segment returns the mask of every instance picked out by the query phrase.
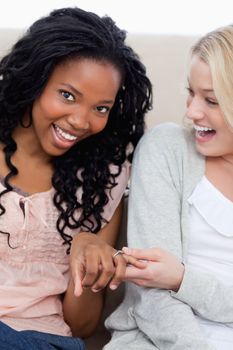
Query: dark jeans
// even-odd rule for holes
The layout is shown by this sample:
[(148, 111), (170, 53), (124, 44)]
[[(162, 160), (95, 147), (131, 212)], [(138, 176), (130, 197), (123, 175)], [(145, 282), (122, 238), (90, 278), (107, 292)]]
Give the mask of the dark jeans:
[(0, 349), (3, 350), (85, 350), (85, 346), (83, 341), (79, 338), (74, 337), (62, 336), (50, 334), (34, 331), (17, 331), (8, 326), (0, 321)]

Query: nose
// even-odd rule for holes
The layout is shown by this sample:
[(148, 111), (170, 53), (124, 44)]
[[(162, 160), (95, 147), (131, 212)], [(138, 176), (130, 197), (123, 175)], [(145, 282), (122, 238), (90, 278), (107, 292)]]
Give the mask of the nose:
[(188, 118), (193, 121), (202, 119), (204, 116), (204, 110), (202, 104), (198, 99), (198, 98), (195, 98), (195, 97), (190, 100), (188, 97), (187, 103), (187, 107), (186, 114), (187, 118)]
[(90, 128), (89, 113), (84, 109), (80, 109), (79, 107), (79, 109), (74, 111), (73, 113), (69, 115), (67, 120), (70, 125), (73, 129), (78, 130), (86, 131)]

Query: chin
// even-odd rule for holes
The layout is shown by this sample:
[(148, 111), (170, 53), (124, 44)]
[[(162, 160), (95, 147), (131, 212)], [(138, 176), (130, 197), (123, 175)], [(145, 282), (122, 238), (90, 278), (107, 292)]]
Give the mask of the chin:
[(221, 156), (221, 153), (219, 152), (217, 152), (213, 150), (208, 150), (198, 149), (197, 147), (198, 154), (199, 152), (202, 156), (207, 157), (217, 157)]
[(44, 151), (47, 155), (49, 157), (54, 158), (52, 157), (57, 157), (61, 156), (67, 152), (68, 152), (70, 148), (66, 149), (44, 149)]

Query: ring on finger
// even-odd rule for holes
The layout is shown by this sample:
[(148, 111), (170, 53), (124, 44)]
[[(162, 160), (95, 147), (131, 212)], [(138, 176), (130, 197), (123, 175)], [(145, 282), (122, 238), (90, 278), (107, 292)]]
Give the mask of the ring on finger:
[(113, 258), (113, 260), (116, 256), (121, 255), (125, 253), (121, 250), (117, 250), (113, 255), (113, 257), (112, 255)]

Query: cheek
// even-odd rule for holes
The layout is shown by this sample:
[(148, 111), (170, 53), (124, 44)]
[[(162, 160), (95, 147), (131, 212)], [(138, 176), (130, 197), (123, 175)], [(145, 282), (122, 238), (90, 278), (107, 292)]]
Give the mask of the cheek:
[(224, 144), (224, 140), (227, 140), (229, 148), (233, 149), (233, 133), (232, 133), (228, 130), (225, 134), (225, 136), (223, 133), (223, 141), (222, 141)]
[(98, 118), (92, 125), (92, 129), (93, 133), (97, 133), (102, 131), (105, 127), (107, 125), (108, 119), (109, 118)]
[(39, 117), (41, 119), (41, 123), (44, 119), (44, 121), (49, 121), (54, 119), (61, 109), (59, 104), (54, 98), (50, 98), (50, 95), (47, 95), (49, 96), (43, 94), (37, 101), (35, 101), (33, 108), (33, 112), (35, 115), (35, 117)]
[(186, 99), (186, 108), (190, 108), (189, 107), (191, 103), (191, 96), (188, 96)]

